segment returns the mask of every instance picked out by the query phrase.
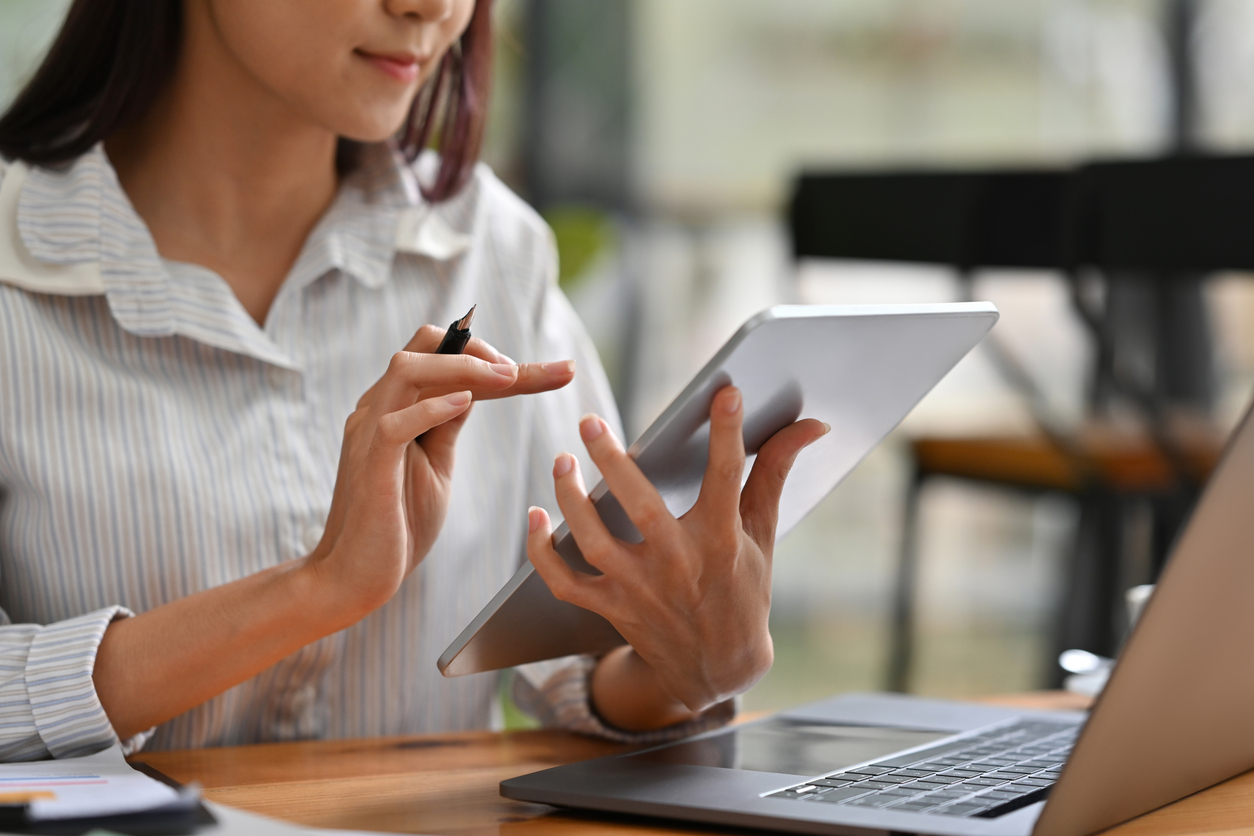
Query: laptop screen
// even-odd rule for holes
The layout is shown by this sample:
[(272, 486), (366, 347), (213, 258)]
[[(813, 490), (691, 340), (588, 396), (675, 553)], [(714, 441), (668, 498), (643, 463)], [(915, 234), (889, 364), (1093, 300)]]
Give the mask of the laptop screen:
[(887, 727), (816, 724), (776, 718), (762, 723), (732, 728), (713, 736), (669, 745), (627, 757), (661, 763), (717, 767), (752, 771), (811, 776), (838, 770), (951, 736), (953, 731), (925, 731)]

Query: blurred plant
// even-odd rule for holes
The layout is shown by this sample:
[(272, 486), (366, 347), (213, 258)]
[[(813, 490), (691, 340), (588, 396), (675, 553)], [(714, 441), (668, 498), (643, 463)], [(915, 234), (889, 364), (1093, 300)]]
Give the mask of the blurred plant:
[(591, 268), (601, 256), (616, 249), (618, 244), (617, 230), (609, 213), (591, 205), (557, 205), (543, 212), (543, 216), (553, 230), (559, 255), (559, 283), (563, 290), (568, 293), (580, 284)]

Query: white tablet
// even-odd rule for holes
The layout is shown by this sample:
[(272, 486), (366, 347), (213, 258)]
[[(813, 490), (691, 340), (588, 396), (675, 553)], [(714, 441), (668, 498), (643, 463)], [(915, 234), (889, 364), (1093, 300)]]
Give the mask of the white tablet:
[[(628, 450), (677, 517), (691, 508), (698, 495), (708, 455), (708, 412), (714, 392), (731, 383), (742, 389), (745, 410), (744, 437), (749, 459), (775, 432), (799, 418), (814, 418), (829, 424), (833, 430), (800, 453), (783, 490), (776, 536), (777, 542), (808, 514), (992, 328), (999, 314), (991, 302), (913, 305), (779, 306), (762, 311), (744, 324)], [(555, 599), (528, 561), (514, 575), (438, 659), (438, 669), (446, 676), (466, 675), (579, 653), (602, 653), (625, 642), (615, 629), (598, 614)], [(626, 541), (640, 541), (640, 536), (602, 480), (589, 494), (610, 531)], [(553, 535), (557, 552), (576, 570), (597, 573), (582, 557), (564, 522)]]

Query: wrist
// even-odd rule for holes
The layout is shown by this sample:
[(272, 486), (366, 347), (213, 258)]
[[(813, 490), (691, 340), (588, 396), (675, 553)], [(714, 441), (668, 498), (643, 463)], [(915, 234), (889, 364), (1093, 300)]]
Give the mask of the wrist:
[(339, 575), (334, 564), (316, 550), (313, 554), (295, 561), (291, 566), (289, 582), (295, 595), (302, 601), (307, 612), (316, 613), (322, 622), (321, 631), (324, 636), (351, 626), (382, 605), (390, 595), (377, 601), (378, 595), (366, 595)]
[(654, 668), (629, 646), (624, 646), (611, 651), (601, 658), (590, 676), (589, 695), (593, 709), (601, 719), (611, 726), (626, 731), (648, 731), (675, 725), (694, 719), (702, 712), (690, 709), (664, 688)]

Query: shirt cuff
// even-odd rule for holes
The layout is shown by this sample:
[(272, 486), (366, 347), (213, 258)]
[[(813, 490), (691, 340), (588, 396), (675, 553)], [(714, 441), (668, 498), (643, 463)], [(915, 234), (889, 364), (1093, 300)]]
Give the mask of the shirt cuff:
[[(542, 663), (532, 666), (515, 678), (515, 698), (519, 705), (532, 713), (546, 726), (554, 726), (587, 735), (618, 742), (640, 745), (658, 744), (687, 737), (725, 725), (734, 718), (737, 708), (735, 699), (714, 705), (695, 718), (680, 724), (650, 731), (636, 732), (622, 730), (606, 724), (592, 709), (590, 693), (590, 678), (598, 660), (587, 655), (561, 660), (561, 665), (549, 667)], [(538, 687), (536, 681), (541, 673), (545, 675)]]
[(108, 626), (114, 619), (133, 616), (132, 611), (120, 606), (113, 606), (43, 627), (33, 636), (26, 662), (25, 680), (29, 702), (36, 729), (49, 753), (56, 758), (74, 757), (102, 750), (120, 742), (126, 755), (138, 751), (152, 734), (152, 729), (121, 742), (99, 701), (92, 677), (98, 646)]

